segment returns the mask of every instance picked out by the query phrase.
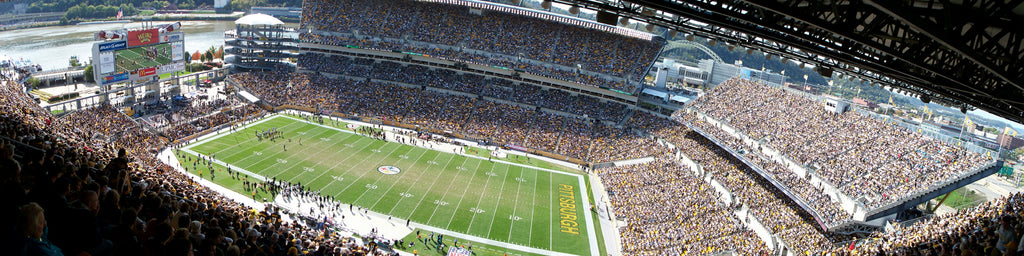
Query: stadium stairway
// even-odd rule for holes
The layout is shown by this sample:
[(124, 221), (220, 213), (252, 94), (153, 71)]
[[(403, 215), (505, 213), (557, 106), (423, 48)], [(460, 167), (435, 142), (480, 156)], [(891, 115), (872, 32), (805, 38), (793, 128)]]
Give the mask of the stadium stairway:
[(45, 151), (41, 149), (34, 146), (23, 143), (21, 141), (15, 140), (6, 136), (0, 136), (0, 140), (4, 140), (9, 144), (13, 144), (14, 146), (13, 159), (22, 162), (29, 157), (35, 156), (39, 156), (44, 155)]
[(811, 216), (822, 230), (829, 230), (829, 228), (825, 221), (815, 209), (810, 206), (805, 200), (783, 183), (775, 179), (774, 176), (769, 174), (758, 165), (753, 163), (742, 154), (737, 152), (726, 144), (720, 141), (695, 125), (682, 121), (683, 124), (726, 151), (731, 155), (739, 160), (756, 172), (760, 176), (766, 180), (789, 198), (793, 200), (797, 205)]
[(623, 127), (631, 118), (637, 110), (633, 109), (627, 109), (627, 113), (625, 114), (623, 119), (615, 123), (615, 126), (618, 127)]

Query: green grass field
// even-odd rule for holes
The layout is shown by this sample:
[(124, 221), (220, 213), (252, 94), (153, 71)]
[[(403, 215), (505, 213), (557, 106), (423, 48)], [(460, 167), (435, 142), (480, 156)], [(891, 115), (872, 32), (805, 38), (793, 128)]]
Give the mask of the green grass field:
[(945, 201), (946, 202), (942, 203), (955, 209), (965, 209), (973, 207), (979, 205), (985, 201), (985, 197), (975, 192), (971, 191), (966, 188), (959, 188), (961, 189), (954, 190)]
[[(116, 72), (131, 71), (143, 68), (153, 67), (167, 64), (171, 62), (171, 46), (167, 43), (154, 45), (115, 51)], [(152, 59), (146, 56), (146, 50), (150, 49), (151, 48), (156, 50), (157, 54), (156, 58)]]
[[(181, 152), (208, 154), (216, 154), (216, 159), (258, 175), (304, 184), (344, 203), (367, 207), (373, 211), (461, 234), (461, 238), (476, 242), (475, 237), (540, 249), (579, 255), (598, 254), (599, 248), (593, 248), (589, 239), (597, 239), (590, 228), (599, 229), (582, 194), (585, 179), (576, 172), (544, 170), (444, 152), (380, 140), (348, 132), (342, 124), (340, 129), (308, 123), (292, 117), (278, 115), (262, 120), (236, 132), (197, 142), (184, 148), (178, 155), (182, 161)], [(533, 255), (488, 244), (474, 242), (474, 251), (482, 255)], [(254, 130), (274, 127), (283, 132), (286, 139), (279, 139), (275, 142), (256, 140)], [(243, 194), (240, 182), (223, 173), (213, 181)], [(377, 169), (382, 166), (393, 166), (402, 170), (397, 174), (384, 174)], [(515, 158), (509, 160), (537, 166), (551, 165), (545, 162)], [(578, 229), (568, 228), (572, 223), (578, 224)], [(571, 199), (576, 203), (559, 203)], [(559, 214), (560, 209), (568, 214)]]

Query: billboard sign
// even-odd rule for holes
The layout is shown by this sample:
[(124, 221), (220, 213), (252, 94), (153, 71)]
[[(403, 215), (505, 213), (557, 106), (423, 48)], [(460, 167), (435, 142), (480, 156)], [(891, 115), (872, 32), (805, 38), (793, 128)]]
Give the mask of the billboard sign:
[(131, 31), (127, 32), (127, 46), (132, 47), (145, 45), (157, 43), (159, 42), (159, 29), (148, 29)]
[(125, 49), (127, 45), (125, 41), (114, 41), (112, 42), (102, 43), (97, 47), (99, 47), (99, 51), (111, 51), (116, 50)]
[(182, 61), (184, 58), (184, 54), (183, 43), (179, 41), (180, 42), (175, 42), (171, 43), (171, 49), (172, 61)]
[(172, 63), (165, 65), (159, 66), (157, 69), (157, 74), (164, 74), (184, 70), (185, 63), (181, 62), (175, 62), (177, 63)]
[[(155, 78), (152, 76), (184, 70), (186, 56), (183, 43), (185, 34), (180, 31), (180, 23), (173, 23), (162, 27), (127, 31), (122, 30), (97, 32), (96, 38), (106, 38), (106, 41), (100, 41), (93, 44), (92, 53), (95, 67), (93, 73), (99, 84), (108, 84), (126, 81), (139, 81)], [(115, 35), (123, 39), (114, 41), (110, 40)]]
[(138, 77), (142, 78), (143, 77), (154, 75), (158, 72), (156, 72), (156, 67), (152, 67), (148, 68), (140, 69), (138, 72)]
[(114, 51), (103, 51), (99, 53), (100, 58), (98, 59), (98, 63), (97, 67), (100, 74), (107, 74), (112, 72), (115, 70)]
[(172, 33), (167, 33), (163, 34), (160, 38), (161, 42), (167, 42), (182, 41), (184, 36), (184, 32), (174, 32)]
[(128, 74), (126, 73), (117, 73), (119, 74), (115, 74), (108, 76), (104, 76), (101, 83), (105, 84), (117, 82), (127, 80), (128, 78)]

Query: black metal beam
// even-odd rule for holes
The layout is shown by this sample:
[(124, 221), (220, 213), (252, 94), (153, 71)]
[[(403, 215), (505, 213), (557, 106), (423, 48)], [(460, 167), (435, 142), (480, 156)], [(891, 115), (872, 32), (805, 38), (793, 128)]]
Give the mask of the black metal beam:
[[(795, 0), (776, 1), (740, 0), (715, 1), (705, 0), (636, 0), (629, 3), (620, 1), (554, 0), (566, 4), (577, 4), (583, 8), (608, 11), (661, 26), (706, 37), (715, 38), (743, 46), (760, 48), (781, 56), (839, 70), (869, 79), (874, 82), (900, 88), (922, 88), (941, 96), (966, 103), (1018, 122), (1024, 121), (1024, 105), (1014, 100), (1024, 97), (1024, 91), (1003, 89), (1021, 81), (1009, 81), (993, 75), (970, 59), (944, 46), (932, 38), (904, 24), (900, 20), (860, 1), (842, 1), (822, 2)], [(1019, 32), (1020, 28), (1009, 28), (1015, 32), (1002, 32), (995, 35), (979, 33), (971, 39), (978, 46), (987, 48), (975, 54), (990, 56), (994, 53), (1011, 53), (991, 62), (1004, 70), (1024, 75), (1024, 34)], [(935, 9), (949, 6), (945, 3), (916, 1), (911, 7), (919, 17), (931, 15), (941, 19), (949, 15)], [(1020, 4), (1023, 0), (1013, 0), (1006, 5), (987, 3), (984, 10), (1000, 14), (1009, 14), (1015, 3)], [(937, 31), (948, 33), (957, 26), (945, 26)], [(640, 6), (662, 11), (642, 13)], [(992, 41), (1007, 41), (994, 47)], [(691, 20), (709, 25), (695, 25)]]

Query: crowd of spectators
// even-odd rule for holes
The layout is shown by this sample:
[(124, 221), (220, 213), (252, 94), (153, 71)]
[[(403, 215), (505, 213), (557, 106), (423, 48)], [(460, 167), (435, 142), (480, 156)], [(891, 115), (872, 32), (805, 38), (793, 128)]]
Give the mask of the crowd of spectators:
[(659, 156), (657, 161), (642, 164), (601, 169), (597, 171), (608, 191), (617, 217), (627, 219), (627, 226), (621, 229), (623, 253), (627, 255), (702, 255), (733, 250), (735, 255), (769, 255), (768, 247), (751, 231), (745, 228), (733, 213), (734, 208), (718, 200), (718, 195), (715, 190), (684, 167), (665, 156)]
[[(725, 150), (677, 121), (688, 120), (731, 148), (757, 152), (716, 128), (691, 116), (662, 117), (637, 111), (624, 128), (505, 103), (380, 82), (340, 78), (332, 79), (320, 75), (268, 72), (235, 74), (230, 78), (272, 104), (288, 104), (410, 123), (434, 128), (487, 136), (502, 142), (527, 146), (594, 160), (656, 156), (654, 162), (595, 170), (606, 186), (616, 215), (629, 221), (622, 233), (624, 253), (635, 255), (702, 254), (729, 251), (742, 255), (768, 255), (765, 245), (733, 213), (743, 207), (798, 254), (873, 255), (878, 252), (901, 255), (1017, 255), (1024, 230), (1024, 194), (1017, 194), (968, 209), (879, 233), (854, 243), (853, 250), (833, 244), (844, 239), (824, 234), (814, 220), (781, 191)], [(167, 146), (168, 140), (151, 133), (113, 106), (104, 105), (73, 111), (57, 119), (34, 103), (18, 84), (2, 80), (0, 92), (0, 184), (6, 198), (0, 205), (0, 214), (15, 223), (3, 229), (3, 247), (18, 255), (209, 255), (360, 255), (385, 253), (364, 245), (358, 240), (286, 220), (275, 208), (256, 210), (221, 196), (156, 159), (156, 151)], [(870, 137), (839, 132), (835, 135), (852, 141), (919, 144), (895, 158), (893, 166), (917, 166), (922, 169), (953, 168), (961, 165), (941, 165), (942, 159), (974, 161), (959, 150), (927, 140), (908, 139), (905, 131), (883, 128), (873, 120), (856, 116), (836, 122), (851, 126), (874, 127), (883, 131)], [(842, 211), (816, 204), (829, 198), (809, 192), (816, 190), (769, 158), (758, 154), (745, 154), (747, 159), (782, 182), (825, 215), (826, 223), (842, 219)], [(641, 135), (650, 135), (664, 140), (700, 166), (731, 193), (734, 204), (720, 203), (718, 193), (700, 177), (676, 162), (668, 149)], [(201, 118), (189, 125), (212, 127), (261, 111), (248, 104), (219, 114), (216, 106), (194, 114)], [(805, 156), (824, 155), (824, 164), (857, 148), (838, 152), (810, 152)], [(739, 128), (759, 127), (733, 118), (722, 118)], [(713, 109), (740, 117), (752, 115), (747, 111), (726, 112), (719, 106)], [(175, 134), (188, 135), (196, 129), (173, 127)], [(749, 133), (773, 139), (772, 133), (753, 129)], [(935, 163), (918, 163), (920, 158), (936, 159)], [(883, 150), (876, 144), (859, 150)], [(807, 123), (815, 118), (793, 115)], [(858, 184), (862, 177), (846, 182)], [(769, 108), (755, 108), (759, 111), (775, 111)]]
[(911, 225), (896, 224), (892, 230), (874, 233), (869, 237), (857, 243), (853, 248), (836, 249), (828, 252), (834, 255), (1010, 255), (1024, 255), (1024, 194), (1018, 192), (1005, 197), (992, 200), (972, 208), (936, 216)]
[[(420, 85), (403, 86), (412, 81), (427, 81), (428, 79), (407, 77), (402, 84), (385, 81), (370, 81), (345, 77), (329, 78), (319, 74), (285, 73), (245, 73), (233, 75), (232, 79), (264, 100), (274, 105), (291, 105), (335, 111), (359, 117), (366, 117), (399, 122), (446, 131), (457, 132), (503, 145), (508, 144), (526, 147), (593, 162), (603, 162), (638, 158), (653, 155), (657, 149), (653, 141), (625, 128), (616, 128), (602, 122), (539, 111), (532, 107), (509, 103), (502, 100), (491, 100), (446, 93), (442, 90), (423, 89)], [(549, 100), (577, 102), (570, 105), (585, 109), (595, 109), (595, 115), (603, 114), (602, 104), (582, 96), (570, 96), (566, 93), (552, 93), (560, 96)], [(385, 64), (389, 70), (399, 67), (394, 64)], [(599, 107), (582, 107), (589, 102)], [(600, 136), (608, 137), (594, 138), (595, 131)], [(601, 116), (592, 116), (600, 120)]]
[[(451, 4), (403, 0), (381, 1), (305, 1), (301, 23), (303, 27), (329, 33), (302, 33), (302, 41), (333, 45), (350, 45), (390, 51), (417, 52), (440, 58), (507, 67), (558, 79), (626, 91), (633, 91), (620, 79), (629, 78), (635, 83), (643, 78), (648, 67), (654, 60), (661, 46), (654, 42), (538, 18), (528, 15), (485, 10), (480, 14), (472, 14), (469, 7)], [(576, 68), (597, 73), (576, 72)], [(598, 74), (605, 74), (618, 78), (608, 78)]]
[(635, 128), (651, 134), (674, 146), (684, 155), (702, 167), (704, 172), (722, 183), (731, 193), (736, 205), (746, 205), (754, 218), (758, 219), (772, 234), (778, 234), (789, 248), (802, 255), (816, 253), (833, 247), (833, 242), (840, 239), (827, 235), (811, 215), (801, 209), (795, 202), (776, 187), (734, 156), (698, 133), (679, 123), (677, 118), (658, 116), (644, 112), (636, 112), (628, 122)]
[(20, 84), (4, 81), (0, 87), (0, 142), (0, 187), (5, 198), (0, 204), (0, 213), (12, 225), (3, 225), (1, 250), (10, 255), (265, 255), (364, 255), (374, 253), (355, 239), (285, 221), (277, 210), (256, 210), (224, 197), (156, 159), (156, 150), (166, 146), (167, 141), (149, 132), (116, 108), (106, 105), (76, 110), (57, 119), (30, 100)]
[(300, 56), (298, 66), (317, 71), (343, 75), (353, 78), (367, 78), (436, 88), (479, 95), (541, 107), (607, 121), (618, 122), (625, 118), (628, 111), (625, 105), (606, 101), (600, 101), (595, 98), (555, 89), (542, 89), (537, 86), (520, 83), (500, 78), (487, 78), (474, 74), (461, 74), (451, 70), (417, 65), (404, 65), (400, 63), (388, 61), (375, 61), (362, 58), (353, 59), (345, 56), (308, 53)]
[(816, 173), (851, 197), (867, 199), (866, 209), (877, 208), (954, 177), (974, 170), (990, 160), (983, 155), (957, 147), (853, 111), (836, 114), (825, 110), (822, 103), (764, 84), (741, 79), (732, 79), (720, 85), (692, 103), (694, 108), (741, 131), (756, 140), (764, 140), (769, 147), (785, 153), (788, 157), (810, 169), (817, 169)]
[(266, 111), (253, 104), (245, 104), (233, 107), (226, 111), (218, 111), (218, 112), (174, 125), (163, 131), (163, 135), (172, 141), (178, 140), (194, 134), (199, 134), (200, 132), (234, 122), (248, 119), (251, 117), (264, 115)]
[(785, 186), (784, 188), (800, 197), (793, 200), (801, 200), (815, 211), (822, 220), (826, 226), (833, 227), (845, 221), (850, 221), (851, 215), (839, 207), (838, 200), (833, 200), (812, 185), (808, 180), (800, 178), (794, 173), (778, 162), (770, 159), (766, 155), (755, 152), (757, 148), (752, 148), (733, 136), (729, 135), (718, 127), (699, 119), (695, 118), (693, 114), (680, 114), (675, 117), (686, 120), (691, 124), (710, 134), (719, 141), (753, 163), (757, 167), (764, 171), (768, 175)]
[[(638, 111), (630, 121), (631, 127), (619, 129), (582, 119), (563, 116), (542, 111), (538, 112), (499, 102), (444, 94), (430, 90), (417, 90), (391, 84), (361, 80), (317, 78), (316, 74), (277, 74), (276, 78), (266, 74), (240, 74), (233, 77), (258, 95), (267, 95), (271, 104), (293, 104), (286, 98), (277, 96), (284, 90), (297, 95), (324, 93), (285, 87), (291, 79), (319, 81), (336, 88), (326, 91), (346, 100), (337, 108), (339, 112), (399, 120), (426, 126), (442, 124), (468, 135), (486, 137), (504, 143), (524, 141), (527, 147), (555, 152), (569, 156), (584, 155), (586, 159), (650, 156), (667, 149), (638, 133), (652, 134), (673, 143), (722, 180), (742, 205), (748, 205), (754, 217), (762, 220), (771, 231), (780, 235), (789, 246), (802, 252), (815, 252), (833, 245), (811, 217), (777, 189), (729, 154), (706, 139), (675, 121)], [(726, 250), (750, 250), (755, 253), (763, 251), (763, 245), (738, 222), (729, 219), (729, 207), (717, 206), (719, 216), (683, 214), (669, 224), (663, 221), (675, 218), (676, 211), (657, 211), (661, 209), (683, 209), (687, 207), (649, 206), (643, 207), (626, 203), (625, 195), (650, 199), (654, 193), (668, 197), (694, 197), (682, 201), (712, 207), (717, 200), (715, 196), (674, 193), (668, 189), (691, 190), (694, 184), (704, 184), (682, 172), (677, 164), (660, 157), (657, 163), (636, 167), (616, 167), (626, 171), (610, 175), (601, 170), (603, 180), (613, 188), (613, 200), (617, 214), (641, 218), (623, 234), (624, 244), (629, 252), (639, 254), (661, 252), (700, 252), (707, 253)], [(645, 179), (617, 177), (626, 173), (644, 178), (669, 175), (665, 179), (675, 178), (678, 182), (645, 188), (631, 187), (643, 184)], [(403, 108), (373, 107), (374, 111), (365, 110), (369, 104), (382, 104), (387, 103)], [(710, 230), (705, 232), (683, 232), (689, 227)], [(431, 110), (443, 110), (444, 114), (423, 115)], [(720, 226), (697, 225), (711, 222)], [(431, 120), (438, 117), (454, 119)], [(651, 184), (656, 184), (659, 179), (652, 179)], [(637, 181), (631, 183), (615, 179)], [(362, 93), (384, 91), (388, 93)]]

